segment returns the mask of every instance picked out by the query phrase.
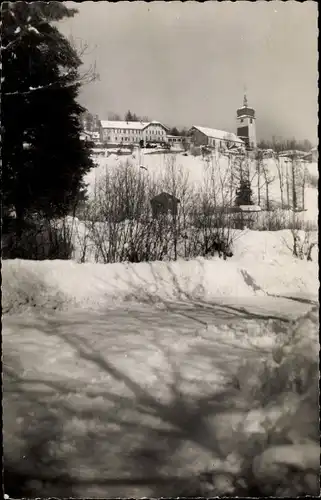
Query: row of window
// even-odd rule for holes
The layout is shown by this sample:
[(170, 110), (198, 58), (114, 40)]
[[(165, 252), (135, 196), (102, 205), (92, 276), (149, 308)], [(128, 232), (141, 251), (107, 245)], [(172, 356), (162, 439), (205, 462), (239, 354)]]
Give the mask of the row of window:
[[(250, 123), (252, 124), (253, 123), (253, 119), (251, 117), (250, 119)], [(242, 124), (244, 121), (244, 120), (242, 117), (240, 121), (241, 121)]]
[(215, 146), (215, 145), (220, 148), (222, 148), (228, 144), (232, 141), (219, 140), (221, 141), (214, 139), (210, 139), (209, 142), (210, 145)]
[[(140, 130), (130, 129), (111, 129), (111, 132), (116, 133), (137, 134), (141, 134), (141, 132)], [(154, 129), (150, 130), (150, 133), (157, 135), (163, 135), (165, 134), (164, 130), (152, 130)]]
[(139, 134), (140, 132), (140, 131), (133, 129), (111, 129), (111, 132), (116, 133), (128, 133)]
[[(114, 139), (117, 143), (117, 141), (123, 141), (121, 140), (128, 142), (138, 141), (139, 138), (123, 137), (117, 137), (118, 136), (114, 137)], [(153, 139), (153, 137), (151, 136), (146, 136), (146, 140), (148, 141), (152, 141)], [(112, 136), (106, 136), (107, 140), (109, 141), (113, 140)]]

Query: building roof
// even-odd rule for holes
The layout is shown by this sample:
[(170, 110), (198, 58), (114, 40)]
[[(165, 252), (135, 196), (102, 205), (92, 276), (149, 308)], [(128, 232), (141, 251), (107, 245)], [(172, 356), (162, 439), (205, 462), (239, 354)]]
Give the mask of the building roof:
[(230, 132), (214, 129), (205, 127), (197, 126), (194, 125), (192, 128), (196, 129), (208, 137), (223, 140), (227, 140), (240, 143), (240, 144), (244, 144), (244, 141), (235, 134)]
[(301, 156), (305, 156), (306, 153), (304, 151), (298, 150), (285, 150), (287, 151), (283, 151), (279, 152), (279, 156), (284, 157), (289, 157), (296, 156), (300, 157)]
[(148, 126), (149, 125), (159, 124), (160, 125), (166, 129), (168, 129), (168, 127), (157, 121), (146, 122), (136, 121), (131, 122), (129, 121), (118, 121), (102, 120), (101, 123), (101, 127), (104, 129), (116, 128), (130, 130), (142, 130)]
[(165, 199), (170, 199), (174, 201), (179, 202), (180, 200), (173, 195), (169, 193), (165, 192), (162, 192), (152, 198), (151, 201), (161, 201)]
[(106, 129), (111, 128), (127, 129), (131, 129), (142, 130), (147, 124), (148, 126), (148, 122), (140, 122), (138, 121), (136, 122), (118, 121), (102, 120), (101, 123), (102, 128)]
[(241, 212), (259, 212), (261, 211), (261, 207), (258, 205), (241, 205), (237, 208), (239, 208)]

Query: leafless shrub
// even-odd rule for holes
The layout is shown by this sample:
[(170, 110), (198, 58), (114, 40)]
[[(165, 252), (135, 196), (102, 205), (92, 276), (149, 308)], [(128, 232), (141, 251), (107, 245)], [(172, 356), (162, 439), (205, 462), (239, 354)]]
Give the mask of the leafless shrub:
[(317, 242), (316, 227), (309, 223), (308, 223), (303, 231), (296, 228), (291, 228), (292, 243), (288, 242), (284, 239), (282, 240), (287, 248), (292, 251), (293, 256), (302, 260), (312, 261), (312, 252), (315, 247), (317, 247)]
[[(225, 258), (232, 255), (233, 229), (233, 220), (227, 209), (231, 200), (229, 173), (220, 169), (219, 163), (213, 158), (209, 159), (203, 186), (199, 189), (193, 188), (188, 181), (188, 176), (181, 166), (176, 166), (174, 157), (168, 157), (167, 164), (161, 177), (156, 180), (149, 176), (148, 171), (138, 170), (128, 163), (113, 171), (106, 171), (104, 178), (96, 187), (94, 198), (88, 205), (82, 245), (81, 261), (84, 262), (90, 246), (94, 246), (94, 261), (107, 263), (125, 261), (136, 262), (158, 260), (175, 260), (179, 258), (190, 258), (217, 254)], [(162, 213), (153, 219), (150, 202), (154, 196), (164, 192), (178, 200), (177, 210)]]
[(12, 218), (5, 221), (2, 234), (2, 258), (7, 259), (13, 259), (15, 258), (33, 260), (50, 260), (55, 259), (66, 260), (71, 259), (73, 251), (72, 238), (72, 229), (65, 220), (58, 221), (42, 217), (43, 216), (37, 214), (28, 218), (23, 222), (22, 231), (18, 231), (16, 227), (16, 220)]

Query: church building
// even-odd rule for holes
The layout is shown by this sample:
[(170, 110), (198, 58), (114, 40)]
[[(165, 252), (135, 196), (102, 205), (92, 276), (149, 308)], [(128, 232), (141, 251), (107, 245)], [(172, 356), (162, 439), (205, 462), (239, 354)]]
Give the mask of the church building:
[(248, 106), (247, 96), (244, 94), (244, 99), (243, 106), (237, 110), (237, 136), (243, 140), (247, 148), (251, 149), (255, 149), (257, 146), (256, 132), (255, 115), (255, 110), (251, 107)]

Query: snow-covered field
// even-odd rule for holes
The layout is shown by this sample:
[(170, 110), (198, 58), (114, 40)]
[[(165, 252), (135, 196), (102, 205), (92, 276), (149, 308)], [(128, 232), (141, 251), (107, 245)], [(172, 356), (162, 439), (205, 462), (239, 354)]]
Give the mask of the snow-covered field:
[[(2, 266), (4, 399), (4, 450), (7, 468), (26, 478), (26, 495), (99, 497), (118, 496), (176, 496), (189, 485), (189, 480), (207, 469), (216, 470), (215, 489), (204, 493), (225, 494), (231, 487), (234, 492), (251, 489), (234, 482), (252, 476), (269, 495), (281, 491), (299, 491), (285, 472), (294, 467), (300, 472), (300, 485), (312, 492), (316, 480), (319, 448), (316, 441), (318, 412), (313, 382), (317, 381), (318, 337), (318, 312), (295, 324), (287, 323), (308, 312), (318, 293), (317, 263), (294, 259), (281, 243), (281, 234), (249, 232), (237, 240), (235, 256), (227, 262), (219, 259), (131, 264), (82, 264), (66, 261), (4, 261)], [(275, 462), (284, 475), (275, 472)]]
[[(11, 495), (58, 497), (154, 497), (190, 494), (212, 496), (231, 493), (278, 496), (305, 493), (318, 494), (319, 461), (318, 362), (318, 308), (311, 305), (318, 302), (318, 263), (316, 251), (311, 262), (293, 257), (291, 231), (236, 231), (232, 258), (225, 261), (218, 258), (141, 263), (98, 264), (92, 259), (81, 265), (81, 235), (86, 229), (82, 222), (73, 219), (75, 252), (72, 261), (42, 261), (4, 260), (2, 266), (4, 425), (5, 481)], [(94, 187), (96, 175), (115, 166), (115, 156), (99, 159), (100, 166), (91, 172), (90, 185)], [(200, 178), (201, 159), (179, 155), (194, 176)], [(160, 154), (146, 155), (143, 160), (149, 168), (160, 168)], [(206, 471), (215, 472), (211, 480), (196, 477)], [(317, 194), (309, 212), (315, 221)], [(16, 490), (18, 481), (24, 481), (24, 490)]]
[[(227, 173), (231, 168), (233, 157), (224, 156), (217, 153), (205, 159), (200, 156), (195, 157), (190, 154), (178, 153), (163, 153), (147, 150), (137, 151), (126, 157), (111, 152), (108, 157), (95, 157), (96, 166), (85, 178), (90, 196), (94, 195), (95, 190), (107, 172), (113, 171), (127, 163), (138, 172), (142, 173), (146, 179), (161, 181), (165, 178), (174, 174), (195, 188), (203, 186), (205, 182), (214, 177), (217, 186), (221, 185), (222, 180), (226, 179)], [(269, 185), (269, 197), (272, 204), (279, 206), (281, 202), (280, 179), (277, 163), (272, 158), (264, 160), (266, 175)], [(304, 221), (316, 221), (318, 212), (318, 190), (307, 183), (304, 190), (305, 204)], [(265, 178), (261, 171), (260, 178), (256, 172), (256, 165), (255, 161), (249, 161), (249, 169), (254, 203), (258, 202), (258, 183), (260, 187), (260, 195), (262, 207), (266, 199)], [(280, 158), (280, 165), (284, 195), (284, 201), (286, 201), (286, 176), (290, 174), (284, 159)], [(318, 179), (318, 165), (314, 163), (307, 163), (305, 167), (310, 175)], [(298, 188), (297, 196), (299, 204), (302, 197), (301, 188)], [(289, 187), (292, 195), (291, 183)]]

